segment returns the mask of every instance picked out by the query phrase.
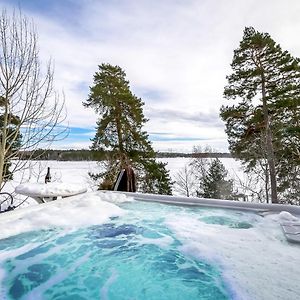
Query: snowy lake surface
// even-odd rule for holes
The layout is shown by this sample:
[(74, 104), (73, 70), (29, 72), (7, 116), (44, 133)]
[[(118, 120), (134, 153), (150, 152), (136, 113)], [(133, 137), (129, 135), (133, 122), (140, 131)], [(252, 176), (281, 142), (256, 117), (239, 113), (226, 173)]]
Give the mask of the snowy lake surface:
[(167, 299), (209, 299), (213, 300), (232, 299), (240, 300), (291, 299), (295, 300), (300, 299), (300, 244), (288, 244), (280, 227), (280, 221), (300, 222), (299, 216), (293, 216), (286, 212), (262, 214), (213, 208), (193, 208), (137, 201), (122, 194), (107, 192), (90, 192), (84, 194), (22, 209), (0, 215), (0, 299), (38, 300), (43, 299), (111, 299)]
[[(5, 191), (12, 192), (19, 183), (24, 182), (43, 182), (47, 171), (47, 167), (50, 167), (52, 179), (52, 182), (61, 182), (85, 185), (89, 191), (94, 191), (98, 188), (90, 178), (88, 173), (99, 173), (100, 168), (96, 161), (33, 161), (23, 172), (19, 172), (14, 175), (14, 179), (12, 182), (8, 182), (5, 187)], [(172, 180), (174, 181), (177, 173), (183, 170), (184, 167), (190, 163), (191, 159), (189, 158), (160, 158), (159, 161), (167, 163), (166, 167), (170, 172)], [(238, 176), (243, 179), (244, 174), (241, 168), (241, 163), (231, 158), (222, 158), (221, 160), (228, 171), (230, 176), (234, 177)], [(174, 194), (178, 194), (174, 188), (173, 190)]]

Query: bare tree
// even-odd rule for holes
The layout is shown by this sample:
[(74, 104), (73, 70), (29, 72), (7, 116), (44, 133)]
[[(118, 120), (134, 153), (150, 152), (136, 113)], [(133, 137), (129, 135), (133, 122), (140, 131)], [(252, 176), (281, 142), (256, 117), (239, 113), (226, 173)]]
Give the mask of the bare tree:
[(194, 146), (193, 149), (193, 158), (190, 163), (190, 165), (192, 168), (195, 176), (198, 181), (205, 175), (210, 163), (212, 159), (206, 157), (202, 155), (205, 153), (212, 153), (213, 151), (212, 147), (206, 146), (207, 147), (203, 148), (200, 146)]
[(188, 197), (196, 195), (195, 194), (195, 190), (196, 182), (194, 174), (192, 167), (191, 168), (190, 164), (184, 166), (175, 176), (175, 189), (181, 194), (183, 194)]
[[(53, 68), (50, 60), (44, 69), (39, 61), (38, 38), (34, 24), (30, 21), (20, 12), (9, 15), (3, 9), (0, 19), (0, 111), (1, 118), (0, 137), (0, 191), (11, 176), (7, 170), (7, 166), (11, 164), (12, 158), (14, 162), (10, 167), (10, 172), (13, 173), (21, 170), (32, 157), (38, 148), (46, 148), (49, 144), (55, 140), (65, 137), (67, 129), (61, 125), (65, 118), (64, 107), (64, 101), (59, 101), (58, 93), (53, 90)], [(23, 160), (25, 154), (26, 152), (26, 160)]]
[(270, 189), (266, 180), (266, 171), (261, 169), (262, 168), (258, 167), (244, 174), (243, 178), (236, 173), (234, 177), (235, 186), (237, 190), (236, 198), (239, 200), (241, 199), (244, 201), (264, 203), (269, 203), (265, 195), (269, 194), (269, 189)]

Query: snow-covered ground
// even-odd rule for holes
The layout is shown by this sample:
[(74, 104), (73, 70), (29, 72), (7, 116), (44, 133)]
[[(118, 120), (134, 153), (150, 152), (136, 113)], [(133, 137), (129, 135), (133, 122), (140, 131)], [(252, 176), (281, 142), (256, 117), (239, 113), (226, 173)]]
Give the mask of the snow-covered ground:
[(79, 184), (86, 184), (91, 190), (93, 185), (89, 177), (88, 172), (95, 172), (100, 171), (96, 161), (53, 161), (49, 161), (32, 161), (29, 166), (24, 168), (23, 172), (18, 172), (14, 174), (14, 180), (9, 184), (5, 187), (11, 190), (17, 183), (28, 182), (44, 182), (44, 179), (47, 172), (47, 167), (50, 167), (51, 179), (52, 182), (59, 182)]
[[(88, 176), (88, 172), (95, 173), (99, 172), (99, 166), (96, 161), (37, 161), (35, 162), (31, 162), (30, 168), (26, 168), (22, 173), (20, 172), (15, 175), (14, 186), (16, 182), (25, 181), (35, 182), (37, 181), (43, 182), (45, 176), (47, 171), (47, 167), (50, 167), (51, 171), (52, 181), (58, 182), (75, 183), (85, 183), (91, 188), (93, 188), (93, 184)], [(173, 180), (176, 174), (189, 164), (191, 160), (190, 158), (180, 158), (161, 158), (157, 160), (168, 164), (166, 166), (170, 173)], [(222, 158), (221, 161), (232, 176), (238, 175), (243, 177), (243, 173), (240, 162), (231, 158)]]
[[(79, 184), (83, 184), (87, 186), (88, 190), (95, 190), (96, 188), (94, 183), (90, 178), (88, 172), (95, 173), (99, 172), (100, 168), (96, 161), (36, 161), (30, 163), (30, 167), (24, 169), (24, 171), (14, 174), (14, 180), (6, 184), (5, 190), (11, 192), (17, 184), (24, 182), (43, 182), (47, 171), (47, 167), (50, 167), (52, 179), (52, 182), (59, 182)], [(172, 180), (174, 180), (177, 173), (181, 171), (184, 167), (190, 163), (191, 159), (189, 158), (161, 158), (157, 160), (168, 164), (166, 166), (170, 173)], [(243, 176), (243, 172), (241, 169), (241, 164), (237, 161), (231, 158), (223, 158), (221, 160), (232, 177), (237, 175), (241, 177)]]

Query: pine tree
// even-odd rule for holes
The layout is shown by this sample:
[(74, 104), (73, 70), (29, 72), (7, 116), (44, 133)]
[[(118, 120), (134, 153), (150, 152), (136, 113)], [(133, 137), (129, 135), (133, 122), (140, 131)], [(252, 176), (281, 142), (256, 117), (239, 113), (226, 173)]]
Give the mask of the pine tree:
[(203, 175), (200, 179), (200, 191), (197, 191), (197, 196), (207, 198), (222, 199), (233, 199), (233, 184), (232, 180), (225, 179), (228, 175), (228, 171), (226, 170), (224, 166), (219, 159), (214, 159), (209, 165), (208, 169)]
[(231, 152), (237, 157), (242, 159), (248, 170), (255, 168), (262, 160), (266, 161), (268, 170), (266, 180), (270, 180), (272, 203), (278, 203), (278, 193), (287, 190), (286, 183), (289, 176), (293, 175), (293, 182), (296, 183), (300, 162), (299, 155), (295, 149), (299, 149), (300, 143), (299, 129), (300, 107), (300, 69), (299, 60), (292, 57), (287, 51), (283, 51), (279, 45), (275, 43), (269, 34), (257, 32), (254, 28), (250, 27), (244, 29), (244, 35), (239, 48), (234, 51), (233, 61), (231, 65), (233, 72), (228, 78), (228, 83), (224, 91), (224, 96), (230, 100), (239, 101), (239, 103), (231, 106), (221, 106), (221, 117), (226, 123), (226, 130)]
[(115, 179), (119, 170), (126, 167), (130, 163), (137, 173), (137, 178), (140, 183), (139, 189), (146, 192), (166, 194), (171, 194), (171, 182), (169, 174), (165, 167), (165, 164), (155, 162), (155, 153), (148, 138), (147, 132), (143, 131), (143, 127), (147, 120), (144, 116), (143, 111), (143, 107), (144, 103), (130, 91), (129, 82), (125, 79), (126, 75), (124, 71), (118, 66), (113, 66), (109, 64), (100, 64), (99, 71), (94, 74), (94, 84), (90, 89), (90, 93), (87, 101), (82, 104), (86, 107), (92, 107), (100, 115), (97, 124), (97, 129), (91, 149), (101, 151), (106, 151), (107, 155), (106, 166), (105, 171), (99, 174), (92, 174), (93, 179), (102, 179), (100, 188), (111, 189)]
[(141, 190), (146, 193), (164, 194), (171, 195), (172, 193), (171, 185), (173, 184), (170, 177), (169, 172), (167, 172), (165, 168), (166, 164), (160, 162), (156, 162), (154, 158), (150, 158), (152, 159), (147, 159), (142, 161), (143, 170), (141, 170), (142, 177), (140, 175), (141, 186)]

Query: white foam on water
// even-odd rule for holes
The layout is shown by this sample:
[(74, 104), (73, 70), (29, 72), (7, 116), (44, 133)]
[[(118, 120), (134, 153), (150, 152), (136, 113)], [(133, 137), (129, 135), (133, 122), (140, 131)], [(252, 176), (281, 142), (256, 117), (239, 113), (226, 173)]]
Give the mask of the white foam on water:
[(0, 250), (0, 261), (3, 261), (12, 258), (16, 257), (25, 253), (31, 250), (39, 245), (39, 243), (29, 243), (21, 247), (15, 249), (7, 250)]
[(138, 237), (137, 240), (140, 243), (144, 245), (146, 244), (150, 244), (155, 245), (163, 249), (168, 249), (170, 246), (174, 241), (174, 240), (172, 237), (168, 236), (163, 236), (165, 237), (157, 238), (152, 238)]
[(57, 272), (57, 273), (50, 277), (50, 279), (31, 290), (24, 298), (24, 300), (43, 300), (44, 298), (43, 294), (50, 288), (56, 284), (60, 283), (61, 282), (68, 277), (68, 276), (76, 271), (76, 269), (86, 262), (89, 258), (89, 254), (86, 254), (80, 258), (76, 261), (74, 263), (71, 267), (67, 269), (61, 270), (61, 272)]
[(16, 274), (14, 275), (20, 274), (26, 271), (28, 267), (37, 263), (39, 263), (48, 257), (54, 254), (59, 253), (64, 249), (64, 246), (62, 245), (56, 245), (56, 246), (50, 249), (46, 252), (37, 254), (30, 258), (25, 260), (20, 260), (16, 266), (11, 272), (11, 274)]
[(108, 294), (110, 286), (117, 280), (118, 276), (118, 274), (116, 270), (114, 269), (113, 268), (111, 276), (108, 279), (104, 284), (100, 291), (101, 299), (106, 300), (110, 299), (109, 298)]
[(84, 194), (50, 202), (45, 204), (40, 205), (17, 210), (0, 215), (0, 226), (1, 230), (0, 235), (0, 239), (25, 232), (56, 227), (70, 228), (78, 228), (84, 226), (98, 225), (109, 221), (110, 217), (116, 217), (125, 214), (125, 211), (113, 203), (106, 202), (107, 198), (116, 199), (115, 202), (117, 202), (127, 196), (114, 193), (110, 193), (92, 192)]
[[(185, 215), (169, 216), (166, 221), (167, 226), (172, 230), (183, 245), (180, 250), (187, 255), (219, 265), (222, 271), (223, 278), (228, 282), (231, 287), (232, 291), (238, 291), (236, 298), (241, 299), (300, 299), (300, 246), (288, 244), (281, 230), (279, 222), (286, 213), (282, 214), (266, 216), (265, 218), (259, 217), (252, 225), (255, 227), (247, 229), (238, 229), (220, 225), (208, 224), (204, 223), (194, 215)], [(225, 210), (223, 215), (227, 216)], [(288, 216), (295, 220), (293, 216)]]
[[(19, 248), (8, 250), (1, 250), (0, 253), (0, 261), (4, 261), (11, 258), (14, 258), (27, 252), (31, 250), (39, 245), (39, 243), (29, 243)], [(4, 269), (0, 268), (0, 299), (2, 300), (6, 300), (7, 296), (5, 288), (5, 282), (6, 272)], [(13, 272), (17, 272), (21, 269), (23, 269), (22, 263), (20, 262), (16, 269), (13, 270)]]

